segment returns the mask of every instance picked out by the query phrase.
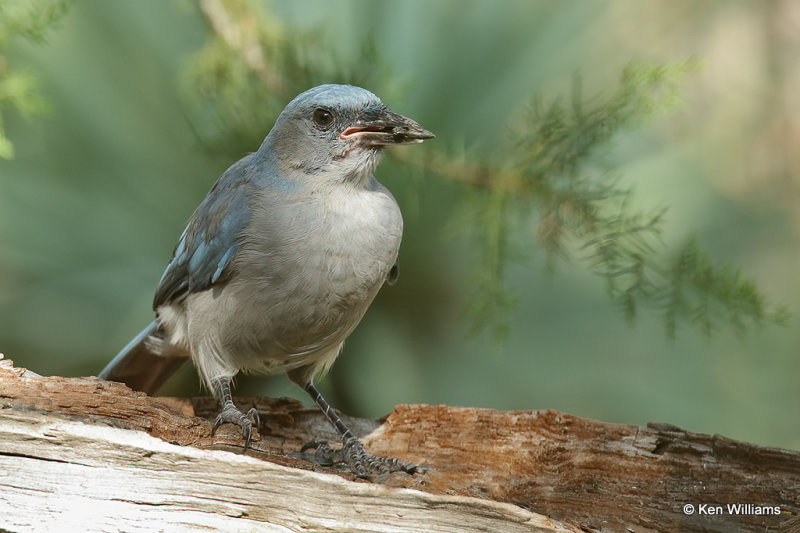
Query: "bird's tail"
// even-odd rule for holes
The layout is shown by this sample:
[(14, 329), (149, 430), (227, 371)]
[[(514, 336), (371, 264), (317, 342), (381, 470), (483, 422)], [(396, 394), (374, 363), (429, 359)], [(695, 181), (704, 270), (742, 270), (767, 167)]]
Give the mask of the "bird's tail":
[(106, 366), (97, 376), (102, 379), (124, 383), (133, 389), (151, 394), (155, 392), (188, 361), (188, 355), (178, 350), (165, 350), (161, 348), (167, 343), (158, 337), (158, 325), (154, 320), (123, 348)]

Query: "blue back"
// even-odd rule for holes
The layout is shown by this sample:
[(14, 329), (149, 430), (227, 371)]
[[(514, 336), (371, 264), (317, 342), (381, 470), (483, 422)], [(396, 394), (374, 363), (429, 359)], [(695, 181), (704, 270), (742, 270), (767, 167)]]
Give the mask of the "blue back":
[(174, 250), (172, 258), (160, 280), (153, 302), (153, 308), (182, 300), (190, 293), (204, 291), (214, 284), (228, 280), (231, 273), (230, 264), (239, 244), (239, 238), (249, 221), (251, 212), (248, 202), (254, 190), (254, 184), (248, 175), (254, 171), (252, 164), (255, 154), (249, 154), (230, 167), (220, 178), (193, 214)]

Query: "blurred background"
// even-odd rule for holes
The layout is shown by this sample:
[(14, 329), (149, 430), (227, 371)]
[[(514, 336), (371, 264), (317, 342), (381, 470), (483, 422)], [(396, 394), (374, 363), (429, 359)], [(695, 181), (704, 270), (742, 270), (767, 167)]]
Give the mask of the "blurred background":
[[(253, 1), (274, 45), (284, 47), (283, 66), (318, 65), (298, 72), (292, 83), (353, 82), (375, 91), (393, 110), (412, 117), (437, 134), (438, 150), (490, 153), (511, 135), (511, 126), (536, 92), (567, 97), (577, 74), (586, 97), (614, 92), (624, 66), (634, 61), (676, 62), (695, 55), (699, 66), (682, 81), (683, 105), (615, 137), (603, 154), (641, 209), (667, 207), (662, 238), (667, 247), (693, 235), (715, 261), (737, 265), (772, 301), (793, 311), (785, 326), (769, 325), (741, 337), (734, 327), (721, 327), (708, 336), (684, 326), (670, 339), (657, 310), (642, 309), (633, 325), (607, 296), (603, 281), (587, 270), (579, 252), (554, 264), (533, 244), (506, 269), (506, 287), (517, 301), (504, 342), (470, 332), (471, 265), (476, 259), (476, 244), (457, 230), (466, 219), (455, 215), (468, 193), (460, 186), (389, 156), (377, 173), (398, 199), (406, 220), (399, 284), (384, 288), (322, 386), (334, 405), (351, 414), (377, 418), (399, 403), (428, 403), (526, 410), (548, 408), (606, 421), (641, 425), (653, 420), (770, 446), (800, 449), (800, 316), (796, 305), (800, 289), (800, 3), (789, 0), (762, 1), (581, 2), (468, 0), (384, 2)], [(210, 39), (225, 33), (226, 16), (214, 16), (218, 1), (84, 0), (71, 6), (42, 42), (20, 39), (8, 43), (0, 68), (20, 69), (36, 77), (50, 111), (47, 117), (27, 118), (12, 110), (2, 115), (5, 134), (14, 144), (14, 158), (0, 160), (0, 351), (17, 364), (44, 374), (93, 375), (152, 318), (151, 297), (185, 222), (219, 175), (239, 157), (256, 149), (280, 109), (296, 92), (247, 51), (246, 35), (237, 42), (265, 88), (247, 96), (235, 91), (237, 71)], [(237, 395), (305, 396), (283, 376), (240, 379)], [(193, 395), (201, 393), (193, 368), (188, 366), (161, 393)]]

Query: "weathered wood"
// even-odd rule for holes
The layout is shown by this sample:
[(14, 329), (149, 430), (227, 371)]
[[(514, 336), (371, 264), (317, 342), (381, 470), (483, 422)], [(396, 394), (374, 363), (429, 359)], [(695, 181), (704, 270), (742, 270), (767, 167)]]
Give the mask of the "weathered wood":
[[(357, 481), (333, 468), (320, 468), (286, 456), (312, 437), (336, 438), (319, 412), (287, 399), (238, 399), (239, 405), (258, 408), (262, 421), (253, 449), (243, 455), (237, 427), (223, 426), (212, 440), (209, 420), (218, 408), (210, 399), (152, 398), (121, 385), (92, 378), (29, 377), (7, 364), (0, 369), (0, 527), (29, 531), (67, 525), (84, 530), (166, 530), (197, 529), (285, 531), (752, 531), (797, 531), (800, 509), (800, 453), (754, 446), (721, 437), (690, 433), (668, 425), (632, 426), (603, 423), (550, 411), (503, 412), (491, 410), (416, 405), (398, 406), (384, 421), (348, 419), (370, 451), (428, 465), (431, 470), (413, 476), (397, 473), (377, 484)], [(780, 515), (731, 514), (727, 504), (748, 504), (779, 509)], [(698, 514), (701, 504), (722, 506), (722, 515)], [(694, 515), (683, 513), (686, 503), (696, 506)]]

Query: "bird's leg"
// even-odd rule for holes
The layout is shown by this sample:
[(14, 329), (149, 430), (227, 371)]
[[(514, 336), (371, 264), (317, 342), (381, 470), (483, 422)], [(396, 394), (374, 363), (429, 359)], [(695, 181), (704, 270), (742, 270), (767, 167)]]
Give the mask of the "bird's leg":
[(211, 434), (213, 436), (220, 425), (225, 422), (237, 424), (241, 427), (243, 436), (245, 440), (244, 450), (250, 447), (253, 424), (257, 429), (260, 425), (260, 418), (255, 408), (252, 408), (245, 414), (236, 407), (232, 400), (231, 387), (231, 378), (227, 377), (220, 377), (212, 380), (212, 385), (222, 408), (214, 423)]
[[(302, 386), (342, 437), (342, 449), (333, 449), (324, 441), (313, 441), (304, 445), (300, 452), (297, 456), (315, 463), (323, 465), (331, 465), (337, 463), (345, 463), (358, 477), (367, 477), (371, 474), (387, 474), (398, 471), (413, 473), (419, 468), (416, 464), (404, 462), (398, 459), (376, 456), (369, 453), (341, 419), (338, 414), (327, 402), (316, 387), (311, 382)], [(305, 453), (308, 449), (315, 449), (313, 454)]]

